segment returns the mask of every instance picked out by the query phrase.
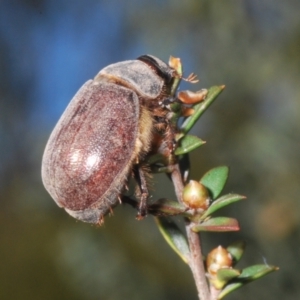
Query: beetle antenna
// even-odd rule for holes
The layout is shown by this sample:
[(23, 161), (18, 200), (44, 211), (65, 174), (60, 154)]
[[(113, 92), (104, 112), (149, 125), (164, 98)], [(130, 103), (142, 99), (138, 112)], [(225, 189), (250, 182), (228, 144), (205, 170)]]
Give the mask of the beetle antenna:
[(197, 79), (197, 75), (195, 73), (191, 73), (187, 78), (181, 77), (182, 80), (192, 83), (196, 83), (200, 81)]

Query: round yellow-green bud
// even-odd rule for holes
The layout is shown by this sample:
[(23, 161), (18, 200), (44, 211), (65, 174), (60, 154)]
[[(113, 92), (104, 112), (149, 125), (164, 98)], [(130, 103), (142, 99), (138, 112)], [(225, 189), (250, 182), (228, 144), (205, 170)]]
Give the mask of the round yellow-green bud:
[(183, 194), (183, 202), (188, 206), (193, 209), (202, 209), (204, 210), (208, 208), (210, 201), (209, 194), (207, 188), (203, 185), (197, 181), (194, 180), (190, 180), (188, 184), (184, 187)]
[(206, 264), (208, 273), (212, 276), (216, 275), (218, 270), (222, 268), (231, 268), (232, 266), (233, 260), (231, 255), (226, 249), (221, 246), (219, 246), (208, 253), (206, 260)]

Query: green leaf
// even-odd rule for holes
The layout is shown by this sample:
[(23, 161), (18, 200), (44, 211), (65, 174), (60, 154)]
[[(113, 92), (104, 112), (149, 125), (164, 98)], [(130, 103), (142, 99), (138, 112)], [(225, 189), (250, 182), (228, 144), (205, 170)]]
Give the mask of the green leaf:
[(232, 243), (226, 248), (227, 250), (231, 255), (233, 259), (234, 263), (234, 264), (238, 262), (241, 258), (244, 252), (246, 246), (246, 242), (244, 241), (237, 241)]
[(214, 217), (216, 218), (211, 218), (206, 221), (203, 222), (192, 227), (193, 232), (206, 231), (222, 232), (233, 231), (237, 231), (240, 229), (239, 224), (237, 220), (233, 218), (223, 217)]
[(185, 120), (181, 127), (181, 131), (185, 134), (187, 134), (191, 129), (200, 117), (204, 112), (213, 102), (217, 97), (223, 90), (226, 86), (214, 86), (210, 88), (209, 87), (208, 93), (205, 99), (201, 102), (193, 106), (194, 111), (193, 115), (192, 115)]
[(228, 268), (222, 268), (217, 271), (217, 276), (218, 280), (222, 281), (223, 282), (228, 282), (228, 281), (233, 279), (237, 277), (241, 274), (241, 271), (236, 269)]
[(175, 223), (171, 220), (164, 218), (160, 217), (156, 217), (155, 219), (159, 229), (161, 233), (167, 242), (171, 247), (182, 259), (185, 263), (187, 263), (190, 253), (188, 243), (185, 236), (184, 235)]
[(206, 142), (195, 136), (191, 135), (185, 135), (180, 141), (180, 145), (175, 151), (175, 155), (180, 155), (188, 153), (206, 143)]
[(241, 275), (237, 278), (240, 279), (247, 280), (247, 281), (251, 280), (252, 281), (257, 279), (271, 272), (278, 270), (279, 268), (275, 266), (271, 266), (264, 264), (260, 264), (258, 265), (254, 265), (243, 269)]
[(242, 270), (242, 271), (241, 275), (237, 277), (222, 290), (217, 299), (223, 299), (226, 295), (248, 283), (264, 276), (271, 272), (277, 271), (279, 268), (275, 266), (270, 266), (263, 264), (261, 265), (256, 265), (248, 267)]
[(229, 168), (226, 166), (219, 166), (221, 167), (217, 167), (210, 170), (206, 173), (204, 175), (200, 180), (200, 182), (208, 188), (212, 195), (212, 198), (215, 199), (219, 196), (225, 185), (228, 178), (229, 172)]
[(148, 209), (149, 213), (156, 215), (166, 215), (170, 216), (174, 215), (183, 214), (187, 210), (185, 206), (181, 204), (177, 201), (170, 200), (168, 199), (162, 198), (153, 203), (154, 204), (149, 205)]
[(243, 286), (246, 283), (240, 282), (233, 282), (235, 283), (230, 283), (222, 290), (218, 296), (218, 300), (222, 299), (229, 294), (235, 290)]
[(228, 205), (241, 200), (246, 199), (246, 197), (241, 195), (235, 194), (227, 194), (214, 201), (205, 212), (201, 217), (203, 220), (209, 216), (213, 213), (222, 208)]

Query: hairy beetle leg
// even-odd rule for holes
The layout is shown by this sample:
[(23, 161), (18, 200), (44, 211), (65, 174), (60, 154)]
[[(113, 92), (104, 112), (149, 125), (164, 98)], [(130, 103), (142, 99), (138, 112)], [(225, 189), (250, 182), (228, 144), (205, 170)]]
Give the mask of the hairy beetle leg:
[(166, 126), (165, 139), (167, 147), (169, 151), (168, 159), (169, 163), (168, 164), (170, 165), (175, 163), (175, 159), (174, 152), (177, 146), (177, 142), (175, 138), (176, 133), (176, 129), (172, 124), (170, 120), (166, 119)]
[(134, 175), (139, 187), (141, 195), (140, 196), (140, 201), (138, 207), (138, 213), (136, 218), (139, 220), (143, 219), (147, 214), (147, 202), (149, 195), (149, 193), (147, 185), (146, 175), (144, 171), (141, 167), (142, 166), (137, 166), (136, 170), (135, 168), (134, 171)]

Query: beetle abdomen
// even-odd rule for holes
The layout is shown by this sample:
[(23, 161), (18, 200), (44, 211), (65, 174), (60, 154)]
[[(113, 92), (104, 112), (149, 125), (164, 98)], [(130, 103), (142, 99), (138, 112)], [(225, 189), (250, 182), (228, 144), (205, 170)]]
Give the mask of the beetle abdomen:
[(43, 158), (42, 169), (42, 179), (47, 190), (59, 206), (63, 207), (71, 214), (84, 221), (96, 223), (117, 201), (118, 188), (123, 187), (124, 181), (127, 177), (132, 163), (135, 144), (138, 135), (139, 109), (139, 101), (137, 95), (129, 89), (107, 83), (96, 83), (90, 80), (84, 84), (69, 104), (52, 133), (47, 144)]

